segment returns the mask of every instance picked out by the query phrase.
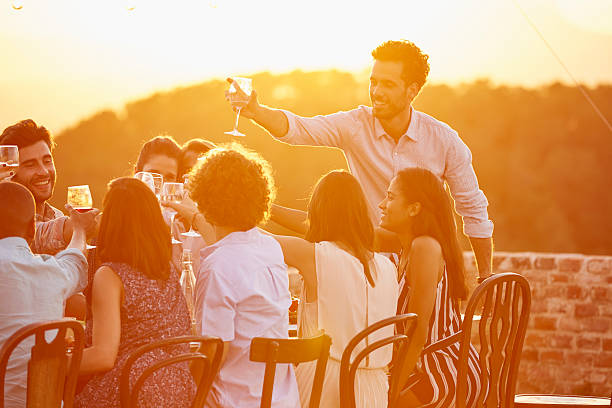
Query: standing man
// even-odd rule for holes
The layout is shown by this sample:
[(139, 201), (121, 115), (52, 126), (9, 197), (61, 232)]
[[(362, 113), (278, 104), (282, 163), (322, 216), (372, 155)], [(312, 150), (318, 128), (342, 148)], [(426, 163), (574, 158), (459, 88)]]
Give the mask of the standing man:
[[(19, 166), (12, 180), (26, 187), (34, 196), (36, 207), (36, 234), (31, 244), (31, 248), (34, 253), (54, 254), (65, 248), (73, 235), (72, 221), (59, 210), (46, 203), (52, 197), (56, 176), (56, 171), (52, 154), (54, 143), (48, 130), (42, 126), (38, 126), (32, 119), (26, 119), (6, 128), (0, 136), (0, 145), (17, 145), (19, 150)], [(93, 232), (95, 225), (95, 216), (98, 212), (92, 211), (87, 213), (89, 220), (87, 227), (88, 232)]]
[(295, 145), (314, 145), (336, 147), (343, 151), (351, 171), (363, 186), (376, 226), (380, 218), (378, 203), (383, 200), (390, 181), (398, 171), (408, 167), (422, 167), (431, 171), (448, 184), (455, 202), (456, 210), (463, 218), (465, 234), (469, 237), (477, 262), (480, 281), (491, 274), (493, 242), (492, 238), (493, 224), (488, 218), (487, 208), (488, 202), (478, 183), (471, 161), (471, 152), (452, 128), (430, 116), (414, 109), (411, 104), (426, 81), (429, 70), (428, 57), (412, 41), (385, 41), (372, 52), (374, 62), (371, 73), (369, 90), (372, 107), (361, 106), (350, 111), (310, 118), (300, 117), (286, 110), (272, 109), (258, 103), (256, 92), (252, 92), (248, 105), (241, 110), (241, 115), (252, 119), (263, 127), (274, 137), (283, 142)]

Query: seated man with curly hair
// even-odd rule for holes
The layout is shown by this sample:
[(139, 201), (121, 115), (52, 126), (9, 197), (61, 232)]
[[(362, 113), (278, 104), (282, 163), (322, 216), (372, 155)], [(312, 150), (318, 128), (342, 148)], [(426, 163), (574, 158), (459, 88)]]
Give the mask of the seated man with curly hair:
[[(256, 226), (268, 217), (275, 192), (269, 164), (255, 153), (247, 151), (237, 144), (227, 148), (212, 149), (196, 166), (190, 180), (190, 194), (202, 215), (214, 230), (216, 242), (201, 250), (201, 261), (196, 287), (196, 314), (201, 334), (220, 337), (224, 342), (222, 362), (208, 398), (207, 407), (260, 407), (265, 365), (249, 361), (250, 341), (255, 337), (288, 338), (288, 309), (291, 303), (286, 266), (281, 248), (275, 239), (261, 232)], [(278, 364), (276, 370), (272, 400), (272, 407), (299, 407), (299, 397), (293, 367), (288, 364)]]

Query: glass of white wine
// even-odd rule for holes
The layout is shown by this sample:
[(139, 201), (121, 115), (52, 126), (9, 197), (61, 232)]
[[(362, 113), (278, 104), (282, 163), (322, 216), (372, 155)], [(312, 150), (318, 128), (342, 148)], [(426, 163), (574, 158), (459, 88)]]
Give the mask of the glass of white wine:
[[(189, 231), (181, 233), (181, 237), (184, 238), (193, 238), (198, 237), (201, 235), (193, 229), (193, 224), (191, 224), (190, 227)], [(187, 174), (183, 176), (184, 182), (184, 190), (187, 191), (187, 187), (189, 182), (189, 174)], [(187, 196), (187, 193), (185, 193), (185, 196)]]
[[(160, 196), (161, 201), (166, 201), (178, 203), (181, 203), (184, 197), (184, 188), (183, 183), (169, 182), (165, 182), (162, 186)], [(175, 239), (173, 234), (172, 234), (175, 217), (177, 213), (176, 211), (168, 207), (166, 210), (170, 216), (170, 226), (172, 238), (172, 244), (181, 244), (182, 242)]]
[(244, 134), (238, 131), (238, 126), (241, 109), (247, 105), (252, 91), (252, 81), (250, 78), (236, 77), (231, 77), (232, 81), (228, 93), (230, 101), (236, 109), (236, 118), (233, 130), (224, 133), (233, 136), (245, 136)]
[[(91, 193), (88, 185), (80, 185), (76, 186), (69, 186), (68, 188), (67, 203), (78, 212), (87, 212), (93, 208), (93, 202)], [(87, 244), (86, 247), (88, 249), (92, 249), (97, 247)]]

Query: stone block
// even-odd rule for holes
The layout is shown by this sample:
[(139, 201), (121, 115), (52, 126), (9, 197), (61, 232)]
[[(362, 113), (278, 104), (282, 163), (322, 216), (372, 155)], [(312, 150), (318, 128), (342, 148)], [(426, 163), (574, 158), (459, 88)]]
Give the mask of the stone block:
[(554, 257), (546, 256), (537, 256), (535, 260), (535, 268), (541, 270), (552, 270), (556, 268), (556, 261)]
[(528, 333), (525, 338), (525, 345), (527, 345), (533, 347), (537, 349), (543, 348), (548, 346), (548, 336), (538, 333)]
[(567, 288), (567, 298), (570, 299), (584, 299), (586, 296), (586, 292), (581, 286), (573, 285), (568, 285)]
[(558, 321), (559, 320), (557, 317), (537, 316), (534, 319), (534, 325), (535, 329), (540, 330), (556, 330)]
[(609, 295), (609, 289), (606, 287), (593, 287), (591, 291), (591, 295), (593, 300), (599, 302), (608, 302), (612, 300), (610, 296)]
[(544, 289), (544, 296), (547, 298), (563, 298), (565, 299), (567, 294), (566, 285), (558, 284), (555, 285), (551, 284), (552, 285), (547, 285)]
[(522, 350), (521, 357), (521, 361), (525, 360), (528, 361), (539, 361), (539, 353), (537, 350), (529, 348), (525, 348)]
[(612, 319), (604, 317), (596, 317), (594, 318), (585, 319), (580, 322), (582, 327), (583, 331), (587, 332), (606, 333), (610, 330), (611, 322)]
[(585, 303), (581, 304), (576, 304), (575, 309), (575, 317), (579, 318), (588, 317), (593, 317), (598, 315), (599, 313), (598, 308), (595, 304), (589, 303)]
[(568, 283), (569, 281), (569, 276), (566, 274), (556, 273), (552, 273), (549, 275), (552, 282), (555, 283)]
[(576, 332), (581, 332), (582, 330), (582, 325), (577, 319), (564, 317), (559, 320), (558, 326), (559, 330), (563, 331)]
[(527, 256), (515, 256), (510, 258), (511, 264), (512, 269), (515, 271), (521, 271), (529, 269), (531, 269), (532, 264), (530, 258)]
[(553, 334), (555, 335), (551, 336), (550, 341), (551, 347), (559, 349), (571, 349), (573, 346), (574, 336), (561, 334)]
[(540, 361), (545, 362), (552, 362), (556, 363), (558, 362), (562, 362), (565, 360), (563, 351), (554, 350), (550, 350), (552, 351), (544, 351), (540, 353)]
[(608, 352), (604, 352), (595, 360), (593, 366), (598, 367), (609, 369), (612, 367), (612, 353)]
[(576, 344), (578, 349), (598, 351), (601, 350), (601, 339), (598, 337), (591, 337), (579, 336), (576, 340)]
[(606, 338), (602, 339), (602, 347), (604, 351), (612, 352), (612, 338)]
[(583, 263), (583, 259), (578, 257), (571, 257), (563, 258), (559, 259), (559, 271), (564, 272), (579, 272), (581, 269)]
[(597, 259), (591, 259), (587, 261), (587, 272), (595, 274), (601, 274), (608, 275), (611, 271), (610, 260), (605, 258)]

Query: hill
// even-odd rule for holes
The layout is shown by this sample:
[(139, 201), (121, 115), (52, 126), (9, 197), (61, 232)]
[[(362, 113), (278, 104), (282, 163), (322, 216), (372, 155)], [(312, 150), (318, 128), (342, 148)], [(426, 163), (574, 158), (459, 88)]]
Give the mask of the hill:
[[(489, 211), (495, 226), (495, 242), (497, 250), (520, 251), (575, 252), (590, 254), (612, 254), (612, 193), (609, 188), (612, 169), (612, 136), (577, 90), (557, 83), (535, 89), (495, 86), (484, 80), (458, 86), (427, 85), (414, 103), (415, 107), (445, 122), (458, 131), (473, 153), (473, 163), (481, 185), (490, 202)], [(124, 112), (103, 111), (58, 134), (55, 155), (58, 177), (53, 204), (63, 209), (67, 185), (90, 184), (94, 197), (94, 204), (100, 208), (107, 183), (114, 177), (129, 175), (143, 141), (160, 134), (171, 134), (180, 144), (193, 137), (202, 137), (219, 144), (232, 140), (222, 132), (231, 129), (235, 116), (224, 99), (225, 82), (216, 80), (153, 95), (126, 105)], [(367, 85), (348, 73), (335, 71), (307, 72), (296, 71), (280, 75), (261, 73), (253, 76), (253, 82), (263, 104), (287, 109), (304, 116), (330, 113), (369, 103)], [(279, 189), (278, 200), (280, 204), (304, 209), (312, 186), (321, 175), (334, 168), (347, 168), (342, 153), (334, 149), (290, 146), (273, 140), (261, 127), (241, 119), (240, 130), (249, 136), (238, 141), (259, 152), (272, 164)], [(603, 85), (588, 91), (606, 116), (612, 119), (612, 87)], [(467, 249), (467, 239), (461, 241)]]

